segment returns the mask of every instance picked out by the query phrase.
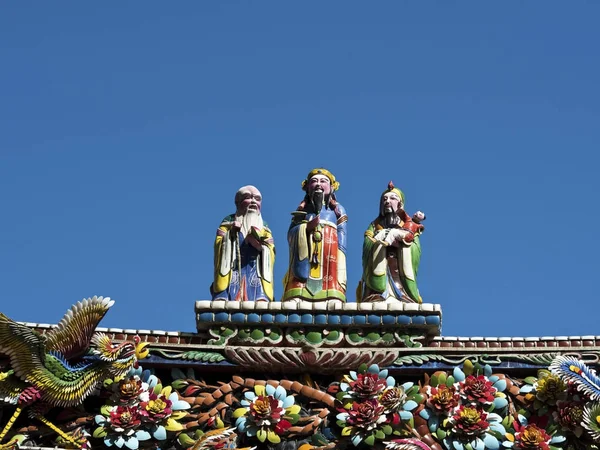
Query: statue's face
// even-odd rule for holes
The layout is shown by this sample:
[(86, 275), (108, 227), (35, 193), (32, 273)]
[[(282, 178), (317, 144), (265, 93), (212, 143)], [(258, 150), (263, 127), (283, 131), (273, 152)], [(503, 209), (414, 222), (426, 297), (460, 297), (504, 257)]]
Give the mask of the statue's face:
[(328, 177), (324, 175), (317, 174), (310, 178), (308, 182), (308, 194), (311, 195), (314, 191), (319, 191), (323, 192), (323, 196), (331, 194), (331, 183)]
[(399, 197), (393, 192), (389, 192), (384, 194), (381, 199), (382, 210), (385, 214), (392, 213), (398, 213), (398, 211), (401, 206), (401, 201)]
[(238, 211), (238, 214), (243, 215), (247, 214), (250, 211), (260, 212), (262, 204), (262, 197), (259, 191), (255, 187), (251, 186), (246, 188), (239, 193), (239, 198), (237, 207)]

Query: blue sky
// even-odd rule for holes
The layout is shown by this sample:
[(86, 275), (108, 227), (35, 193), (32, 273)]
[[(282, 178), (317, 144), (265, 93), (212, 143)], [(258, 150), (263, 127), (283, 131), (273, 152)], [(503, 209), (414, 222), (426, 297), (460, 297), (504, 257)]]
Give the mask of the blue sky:
[(426, 302), (442, 304), (444, 336), (545, 336), (598, 334), (599, 209), (600, 67), (598, 56), (600, 3), (588, 2), (377, 2), (218, 2), (36, 3), (23, 1), (3, 4), (0, 16), (0, 189), (3, 198), (0, 228), (0, 311), (17, 320), (55, 324), (73, 302), (92, 295), (111, 296), (117, 302), (101, 324), (109, 327), (194, 331), (194, 300), (207, 299), (212, 276), (212, 241), (221, 218), (234, 211), (233, 196), (240, 186), (253, 183), (263, 192), (263, 215), (273, 230), (277, 251), (275, 271), (277, 297), (281, 296), (288, 255), (286, 233), (291, 214), (303, 196), (299, 185), (310, 169), (321, 165), (331, 170), (342, 184), (337, 197), (349, 213), (348, 290), (353, 293), (360, 276), (362, 235), (378, 211), (378, 198), (390, 179), (405, 192), (408, 212), (423, 210), (427, 215), (418, 285)]

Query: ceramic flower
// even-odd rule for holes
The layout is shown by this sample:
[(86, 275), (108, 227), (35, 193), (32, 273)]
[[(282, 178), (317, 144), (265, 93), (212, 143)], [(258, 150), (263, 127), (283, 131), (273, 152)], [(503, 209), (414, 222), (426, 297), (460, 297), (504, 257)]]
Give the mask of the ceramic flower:
[(465, 380), (459, 383), (459, 389), (460, 395), (463, 399), (464, 403), (468, 404), (477, 405), (484, 407), (493, 404), (497, 390), (489, 380), (483, 375), (476, 376), (472, 375), (468, 375)]
[(580, 401), (558, 401), (556, 410), (552, 414), (555, 422), (559, 424), (562, 430), (573, 432), (577, 438), (581, 437), (583, 433), (583, 429), (581, 425), (584, 420), (584, 403)]
[(533, 416), (528, 418), (519, 414), (516, 420), (513, 421), (511, 430), (505, 434), (506, 440), (502, 443), (503, 447), (521, 450), (550, 450), (557, 447), (551, 447), (551, 445), (560, 444), (566, 441), (566, 437), (557, 432), (557, 428), (555, 424), (550, 423), (549, 416)]
[(169, 417), (172, 413), (172, 402), (162, 394), (158, 395), (154, 393), (148, 395), (148, 401), (142, 401), (139, 406), (142, 418), (152, 422), (159, 422)]
[(484, 412), (481, 408), (474, 406), (468, 406), (462, 405), (456, 409), (454, 413), (450, 418), (450, 422), (452, 425), (452, 431), (457, 434), (468, 437), (473, 437), (480, 436), (488, 430), (490, 425), (487, 419), (488, 414)]
[(136, 450), (139, 446), (139, 441), (150, 439), (149, 433), (139, 429), (141, 422), (137, 407), (127, 406), (114, 406), (102, 409), (103, 414), (95, 416), (95, 421), (100, 427), (95, 431), (93, 436), (97, 438), (104, 437), (104, 444), (109, 447), (114, 445), (119, 448), (126, 447), (132, 450)]
[(448, 415), (459, 405), (460, 397), (454, 385), (448, 386), (443, 384), (436, 387), (428, 386), (428, 396), (426, 404), (435, 414)]
[(443, 441), (448, 449), (460, 449), (464, 448), (481, 449), (497, 449), (501, 446), (497, 436), (504, 435), (505, 430), (501, 423), (502, 419), (498, 414), (492, 413), (486, 413), (480, 406), (464, 405), (457, 407), (447, 421), (450, 428), (446, 434)]
[(233, 417), (237, 419), (235, 425), (238, 430), (251, 437), (255, 437), (262, 442), (268, 441), (275, 444), (281, 442), (281, 437), (291, 425), (299, 419), (300, 406), (295, 404), (294, 396), (288, 395), (285, 389), (281, 386), (274, 387), (270, 385), (263, 386), (257, 385), (253, 391), (246, 391), (244, 399), (240, 402), (242, 407), (234, 411)]
[(360, 403), (354, 402), (351, 409), (348, 411), (348, 415), (346, 418), (346, 423), (351, 426), (360, 428), (367, 431), (373, 430), (377, 425), (386, 421), (386, 418), (384, 414), (385, 408), (376, 400), (372, 400), (368, 399)]
[(140, 394), (148, 389), (148, 383), (143, 383), (139, 376), (134, 375), (122, 379), (118, 382), (114, 382), (111, 386), (113, 392), (111, 399), (114, 403), (122, 405), (130, 405), (136, 403)]
[(540, 428), (536, 424), (531, 424), (523, 426), (515, 423), (514, 445), (513, 449), (526, 450), (549, 450), (549, 445), (552, 438), (545, 430)]
[(418, 392), (418, 387), (410, 382), (396, 386), (396, 380), (388, 374), (387, 370), (380, 370), (377, 365), (366, 366), (362, 364), (357, 371), (345, 376), (340, 384), (340, 392), (336, 395), (341, 404), (338, 408), (337, 423), (342, 429), (342, 436), (349, 436), (355, 446), (360, 444), (373, 445), (376, 440), (384, 440), (394, 433), (409, 433), (409, 429), (414, 426), (413, 412), (423, 400), (423, 396)]
[(340, 384), (340, 389), (344, 394), (343, 398), (352, 399), (373, 399), (379, 396), (386, 388), (395, 386), (395, 379), (388, 375), (388, 370), (380, 370), (376, 364), (369, 367), (362, 365), (357, 372), (351, 371), (349, 375), (344, 376), (343, 380)]
[(556, 405), (557, 401), (566, 399), (567, 391), (567, 384), (563, 381), (559, 375), (553, 374), (547, 371), (540, 371), (539, 379), (534, 386), (535, 392), (535, 397), (539, 402), (550, 405)]
[(147, 370), (144, 371), (140, 367), (132, 369), (124, 378), (106, 380), (104, 384), (112, 393), (109, 399), (109, 403), (101, 408), (101, 414), (96, 416), (95, 421), (99, 426), (92, 435), (96, 438), (104, 438), (105, 445), (121, 447), (125, 446), (133, 450), (138, 448), (140, 441), (153, 439), (159, 441), (167, 440), (167, 431), (179, 432), (184, 427), (177, 421), (188, 414), (184, 411), (191, 407), (188, 403), (179, 399), (178, 394), (169, 386), (163, 388), (158, 379)]

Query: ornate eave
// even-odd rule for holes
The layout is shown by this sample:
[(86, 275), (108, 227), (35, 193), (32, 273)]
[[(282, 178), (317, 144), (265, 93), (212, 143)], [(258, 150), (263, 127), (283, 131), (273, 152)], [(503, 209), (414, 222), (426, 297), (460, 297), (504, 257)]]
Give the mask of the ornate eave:
[[(368, 303), (364, 304), (331, 302), (287, 302), (281, 303), (249, 302), (197, 301), (195, 305), (197, 333), (146, 329), (96, 328), (117, 342), (130, 341), (137, 336), (149, 345), (150, 356), (144, 362), (144, 367), (201, 367), (204, 372), (234, 372), (244, 371), (300, 373), (341, 373), (363, 364), (377, 364), (394, 372), (412, 374), (425, 371), (450, 369), (468, 359), (510, 372), (536, 369), (548, 366), (557, 355), (571, 355), (592, 366), (600, 363), (600, 336), (486, 337), (463, 337), (441, 336), (442, 310), (438, 304), (380, 303)], [(42, 334), (47, 333), (55, 325), (35, 323), (24, 323)]]

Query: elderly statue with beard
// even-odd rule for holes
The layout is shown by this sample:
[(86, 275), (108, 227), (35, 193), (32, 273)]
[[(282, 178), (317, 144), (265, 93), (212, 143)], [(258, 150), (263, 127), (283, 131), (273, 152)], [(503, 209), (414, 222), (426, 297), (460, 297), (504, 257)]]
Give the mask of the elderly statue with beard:
[(420, 240), (419, 236), (425, 230), (420, 222), (425, 219), (425, 215), (419, 211), (411, 219), (404, 209), (405, 195), (390, 182), (387, 190), (383, 192), (380, 201), (380, 214), (369, 226), (365, 233), (363, 248), (363, 275), (357, 291), (357, 301), (369, 302), (376, 301), (396, 301), (422, 303), (417, 284), (416, 278), (421, 255)]
[(346, 301), (346, 265), (347, 215), (341, 204), (336, 201), (335, 192), (339, 186), (333, 174), (325, 169), (319, 168), (311, 171), (303, 182), (302, 189), (307, 193), (296, 211), (292, 213), (293, 217), (288, 233), (288, 239), (290, 250), (290, 259), (288, 271), (284, 279), (285, 290), (282, 300), (299, 300), (318, 301), (335, 299), (342, 301)]
[(275, 249), (271, 232), (261, 216), (262, 196), (255, 186), (244, 186), (238, 190), (235, 197), (236, 213), (225, 217), (218, 228), (214, 246), (214, 280), (210, 289), (213, 300), (254, 301), (272, 301), (274, 296), (273, 287), (273, 271), (275, 256)]

